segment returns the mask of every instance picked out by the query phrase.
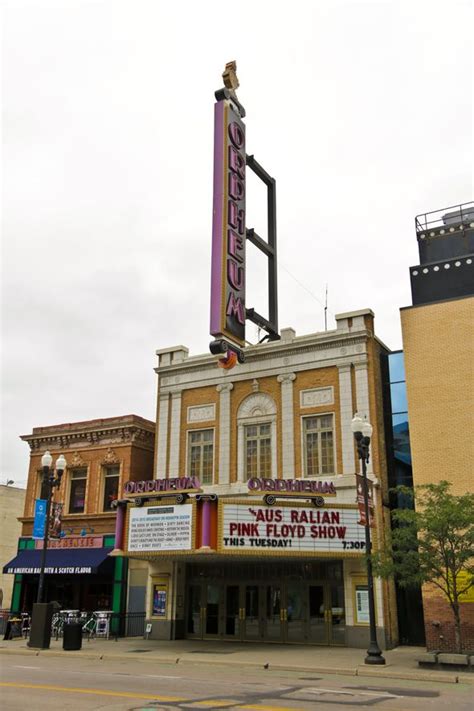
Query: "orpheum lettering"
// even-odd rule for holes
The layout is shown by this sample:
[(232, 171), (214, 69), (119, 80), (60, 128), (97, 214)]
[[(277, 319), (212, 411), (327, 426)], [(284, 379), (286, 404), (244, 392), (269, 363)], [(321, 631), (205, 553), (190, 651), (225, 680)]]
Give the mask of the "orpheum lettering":
[(183, 490), (192, 491), (196, 490), (200, 491), (201, 487), (200, 480), (196, 477), (178, 477), (180, 478), (159, 479), (143, 481), (129, 481), (124, 484), (124, 494), (137, 495), (162, 492), (185, 491)]
[(287, 548), (290, 552), (296, 551), (317, 554), (321, 552), (338, 553), (351, 550), (351, 555), (360, 555), (364, 550), (364, 529), (358, 525), (358, 512), (356, 507), (349, 507), (314, 508), (281, 506), (264, 507), (230, 503), (224, 505), (220, 550), (224, 552), (235, 548), (244, 549), (262, 548), (275, 549)]
[(246, 163), (245, 142), (245, 127), (238, 113), (229, 101), (223, 100), (216, 103), (215, 110), (214, 179), (214, 198), (211, 289), (211, 318), (210, 333), (216, 337), (226, 337), (243, 347), (245, 343), (245, 242), (246, 238), (245, 215), (245, 197), (246, 193), (245, 174)]
[(281, 479), (259, 478), (252, 478), (248, 480), (248, 488), (250, 492), (265, 492), (270, 491), (284, 494), (289, 493), (305, 493), (319, 495), (336, 495), (336, 490), (333, 482), (324, 482), (315, 480), (297, 479)]

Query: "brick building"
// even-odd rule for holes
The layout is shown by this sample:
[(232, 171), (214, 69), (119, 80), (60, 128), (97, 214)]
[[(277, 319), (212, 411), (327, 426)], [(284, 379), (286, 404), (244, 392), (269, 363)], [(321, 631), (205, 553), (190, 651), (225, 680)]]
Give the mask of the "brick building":
[[(387, 349), (374, 334), (374, 316), (370, 309), (337, 315), (337, 329), (298, 337), (292, 328), (282, 329), (281, 340), (246, 347), (246, 363), (226, 372), (216, 367), (216, 359), (208, 355), (190, 357), (185, 346), (158, 350), (157, 432), (153, 482), (125, 484), (124, 494), (135, 503), (123, 502), (124, 550), (129, 557), (130, 575), (129, 599), (143, 596), (152, 637), (166, 639), (181, 638), (253, 640), (366, 646), (368, 642), (367, 579), (363, 553), (364, 529), (358, 522), (355, 473), (359, 468), (350, 425), (355, 410), (369, 418), (374, 427), (368, 476), (373, 481), (376, 501), (373, 545), (379, 545), (389, 520), (387, 505), (387, 472), (384, 436), (380, 357)], [(397, 643), (397, 623), (393, 585), (375, 580), (378, 641), (384, 648)], [(318, 509), (310, 493), (322, 494)]]
[[(454, 495), (473, 491), (474, 372), (474, 203), (417, 216), (416, 225), (420, 264), (410, 268), (413, 306), (400, 309), (405, 363), (414, 486), (444, 480), (451, 482)], [(422, 590), (427, 648), (451, 652), (454, 647), (453, 618), (447, 602), (435, 588), (427, 585)], [(460, 607), (466, 649), (474, 650), (474, 589), (471, 589)]]
[(110, 504), (120, 496), (123, 481), (151, 478), (153, 469), (154, 423), (134, 415), (33, 428), (33, 432), (20, 438), (30, 446), (30, 456), (28, 480), (21, 520), (22, 527), (17, 556), (4, 566), (4, 573), (15, 575), (11, 610), (28, 612), (36, 601), (42, 541), (32, 539), (35, 504), (35, 499), (47, 499), (48, 489), (43, 480), (41, 457), (47, 449), (51, 452), (54, 461), (62, 452), (68, 463), (59, 488), (54, 490), (54, 503), (62, 504), (62, 533), (59, 539), (50, 541), (46, 562), (46, 600), (58, 600), (63, 608), (84, 610), (109, 609), (115, 612), (124, 612), (126, 604), (127, 562), (123, 557), (108, 557), (115, 545), (115, 527), (116, 511)]

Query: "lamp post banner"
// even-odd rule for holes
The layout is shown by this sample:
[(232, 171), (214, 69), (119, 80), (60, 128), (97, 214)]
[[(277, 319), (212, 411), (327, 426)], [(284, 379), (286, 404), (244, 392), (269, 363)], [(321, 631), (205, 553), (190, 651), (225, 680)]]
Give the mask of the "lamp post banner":
[(35, 509), (33, 529), (33, 533), (32, 538), (36, 540), (44, 540), (47, 503), (47, 499), (35, 499)]
[(245, 343), (245, 243), (246, 239), (245, 216), (245, 169), (246, 163), (245, 140), (245, 126), (238, 112), (228, 100), (223, 99), (215, 103), (214, 163), (213, 218), (212, 247), (210, 332), (215, 338), (224, 337), (243, 347)]

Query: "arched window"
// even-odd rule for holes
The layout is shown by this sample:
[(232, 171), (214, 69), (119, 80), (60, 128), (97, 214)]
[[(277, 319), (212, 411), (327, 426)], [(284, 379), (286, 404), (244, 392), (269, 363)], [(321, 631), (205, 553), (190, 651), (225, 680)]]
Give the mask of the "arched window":
[(259, 392), (251, 395), (244, 399), (240, 406), (237, 414), (238, 436), (238, 481), (245, 481), (252, 477), (265, 477), (269, 478), (277, 476), (277, 452), (276, 445), (277, 441), (276, 424), (277, 411), (275, 402), (269, 395)]

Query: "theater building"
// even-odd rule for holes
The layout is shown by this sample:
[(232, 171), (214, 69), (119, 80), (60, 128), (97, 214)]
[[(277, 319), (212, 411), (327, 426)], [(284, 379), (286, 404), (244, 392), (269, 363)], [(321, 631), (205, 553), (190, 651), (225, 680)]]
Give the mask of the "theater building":
[(11, 610), (30, 612), (37, 597), (42, 541), (33, 539), (35, 499), (47, 499), (48, 488), (43, 479), (41, 459), (45, 451), (50, 450), (54, 461), (62, 452), (68, 462), (59, 490), (54, 488), (54, 503), (62, 505), (60, 537), (49, 541), (46, 559), (45, 600), (58, 601), (63, 609), (125, 611), (127, 602), (127, 560), (119, 556), (113, 558), (109, 555), (114, 549), (116, 511), (111, 504), (120, 494), (123, 481), (150, 478), (153, 470), (154, 423), (134, 415), (124, 416), (34, 428), (31, 434), (21, 436), (30, 448), (29, 473), (23, 515), (20, 519), (22, 526), (17, 555), (4, 565), (3, 572), (14, 577)]
[[(387, 349), (374, 333), (374, 313), (368, 309), (337, 315), (335, 329), (298, 337), (291, 328), (281, 330), (281, 339), (245, 348), (246, 362), (230, 370), (219, 369), (212, 355), (190, 357), (184, 346), (159, 350), (156, 444), (153, 481), (125, 482), (118, 522), (124, 533), (116, 540), (129, 559), (129, 598), (143, 596), (151, 638), (169, 639), (182, 638), (261, 641), (366, 647), (369, 640), (364, 528), (359, 524), (355, 475), (359, 467), (350, 425), (356, 410), (374, 425), (368, 474), (374, 489), (373, 546), (379, 546), (389, 521), (380, 362)], [(378, 640), (384, 649), (397, 643), (395, 595), (390, 583), (375, 581)]]

